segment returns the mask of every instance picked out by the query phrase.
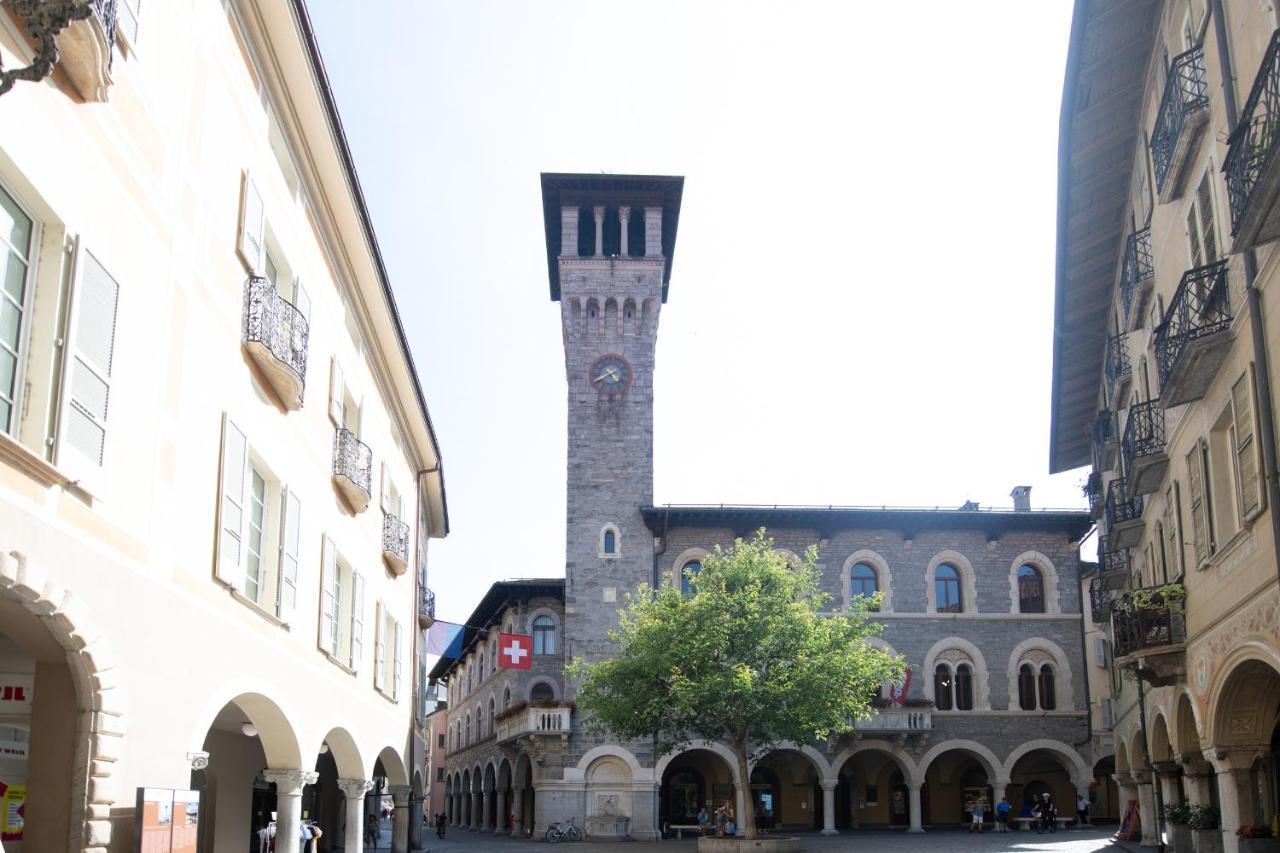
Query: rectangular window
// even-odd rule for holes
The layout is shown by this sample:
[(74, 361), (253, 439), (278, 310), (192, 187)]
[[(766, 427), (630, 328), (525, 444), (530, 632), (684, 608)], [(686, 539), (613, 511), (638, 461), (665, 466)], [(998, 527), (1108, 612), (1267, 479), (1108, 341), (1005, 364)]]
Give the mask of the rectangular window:
[(0, 187), (0, 432), (16, 433), (17, 423), (14, 414), (18, 409), (23, 344), (29, 311), (31, 252), (35, 228), (33, 220), (21, 210), (14, 199)]
[(363, 578), (342, 555), (329, 537), (324, 537), (321, 578), (321, 618), (318, 644), (321, 650), (334, 661), (355, 671), (359, 670), (362, 651), (364, 588)]
[(1211, 177), (1212, 169), (1205, 171), (1187, 212), (1187, 231), (1193, 268), (1209, 264), (1220, 259)]
[(258, 601), (263, 565), (263, 554), (265, 542), (264, 532), (266, 509), (266, 480), (256, 467), (250, 467), (251, 479), (245, 585), (244, 589), (246, 597)]
[(438, 737), (438, 744), (440, 748), (445, 748), (446, 744), (445, 739), (445, 735), (441, 734)]
[(1114, 719), (1112, 699), (1109, 697), (1101, 697), (1100, 701), (1101, 707), (1101, 723), (1104, 728), (1111, 728), (1114, 724)]

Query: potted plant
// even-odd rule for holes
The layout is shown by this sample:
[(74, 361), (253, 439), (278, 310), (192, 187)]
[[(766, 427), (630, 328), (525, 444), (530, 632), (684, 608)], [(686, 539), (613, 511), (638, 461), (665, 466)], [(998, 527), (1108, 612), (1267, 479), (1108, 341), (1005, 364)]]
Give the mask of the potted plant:
[(1201, 805), (1190, 806), (1191, 811), (1188, 823), (1192, 833), (1194, 853), (1222, 853), (1223, 847), (1223, 841), (1219, 827), (1220, 816), (1219, 811), (1216, 807)]
[(1270, 825), (1263, 823), (1252, 823), (1241, 827), (1235, 831), (1239, 839), (1239, 847), (1240, 853), (1280, 853), (1280, 839), (1275, 838)]
[(1192, 853), (1192, 837), (1190, 825), (1194, 807), (1184, 801), (1180, 803), (1168, 803), (1164, 805), (1163, 813), (1164, 819), (1170, 826), (1170, 834), (1174, 850), (1178, 853)]

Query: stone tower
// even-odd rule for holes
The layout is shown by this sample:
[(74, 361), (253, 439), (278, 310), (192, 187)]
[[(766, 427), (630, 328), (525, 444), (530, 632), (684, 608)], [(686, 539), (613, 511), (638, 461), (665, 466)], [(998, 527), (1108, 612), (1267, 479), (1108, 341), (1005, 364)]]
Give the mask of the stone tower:
[(616, 609), (624, 593), (654, 579), (653, 541), (639, 510), (652, 503), (654, 370), (656, 334), (670, 276), (683, 178), (584, 174), (543, 174), (542, 184), (551, 295), (561, 306), (568, 399), (568, 446), (566, 556), (566, 653), (592, 660), (610, 653), (606, 632), (617, 623)]

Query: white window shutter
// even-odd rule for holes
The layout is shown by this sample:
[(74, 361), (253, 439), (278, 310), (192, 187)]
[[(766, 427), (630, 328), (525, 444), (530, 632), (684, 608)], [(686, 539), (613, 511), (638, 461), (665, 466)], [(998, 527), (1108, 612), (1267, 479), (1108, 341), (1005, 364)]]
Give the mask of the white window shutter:
[(289, 623), (296, 607), (297, 591), (297, 571), (299, 562), (300, 542), (300, 500), (296, 492), (283, 487), (281, 504), (282, 514), (279, 574), (279, 582), (277, 588), (277, 615), (284, 622)]
[(394, 623), (393, 672), (393, 676), (392, 697), (398, 700), (401, 694), (402, 674), (402, 626), (398, 621)]
[(1094, 647), (1095, 655), (1095, 662), (1096, 666), (1104, 668), (1107, 666), (1105, 639), (1101, 637), (1095, 637)]
[(241, 568), (246, 518), (245, 503), (248, 478), (247, 457), (248, 443), (245, 435), (228, 416), (224, 413), (218, 513), (219, 531), (215, 561), (216, 578), (234, 588), (243, 589), (244, 573)]
[(375, 613), (375, 657), (374, 678), (375, 688), (381, 690), (385, 688), (386, 641), (384, 623), (383, 605), (379, 601)]
[(1259, 514), (1263, 505), (1262, 485), (1259, 475), (1262, 466), (1258, 457), (1259, 445), (1255, 438), (1254, 414), (1255, 410), (1251, 369), (1245, 372), (1231, 388), (1232, 402), (1240, 517), (1244, 520), (1250, 520)]
[(362, 657), (363, 645), (364, 605), (364, 583), (363, 576), (359, 573), (353, 573), (352, 617), (351, 622), (351, 654), (349, 665), (354, 672), (359, 670)]
[(105, 455), (119, 295), (119, 285), (92, 254), (78, 248), (78, 255), (64, 338), (63, 369), (57, 437), (57, 463), (82, 489), (100, 497), (106, 480), (103, 471)]
[(322, 553), (320, 643), (321, 650), (333, 655), (336, 633), (336, 600), (334, 594), (334, 584), (337, 573), (337, 554), (335, 545), (327, 535), (323, 540)]
[(131, 48), (136, 48), (138, 41), (138, 23), (141, 0), (121, 0), (116, 4), (117, 16), (117, 25)]
[(304, 286), (301, 277), (295, 277), (293, 291), (293, 305), (305, 319), (310, 320), (311, 303), (309, 295)]
[(1113, 706), (1111, 697), (1101, 697), (1102, 725), (1108, 729), (1114, 725)]
[(242, 192), (240, 218), (240, 236), (238, 252), (248, 271), (252, 274), (260, 274), (263, 268), (265, 217), (264, 201), (250, 174), (246, 170), (242, 176)]
[(389, 514), (393, 514), (391, 503), (391, 481), (389, 471), (389, 467), (384, 460), (381, 464), (381, 488), (380, 505), (383, 513)]
[(329, 405), (329, 417), (336, 426), (344, 426), (344, 384), (342, 371), (335, 356), (331, 360), (330, 394)]

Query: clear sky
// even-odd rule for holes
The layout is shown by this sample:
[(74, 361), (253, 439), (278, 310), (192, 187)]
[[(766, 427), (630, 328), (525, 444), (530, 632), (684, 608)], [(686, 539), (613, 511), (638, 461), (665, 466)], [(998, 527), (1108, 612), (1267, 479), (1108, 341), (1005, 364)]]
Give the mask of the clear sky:
[(566, 383), (557, 303), (549, 301), (539, 186), (540, 171), (676, 174), (686, 178), (670, 297), (662, 312), (655, 383), (655, 502), (870, 504), (1009, 506), (1012, 486), (1028, 484), (1035, 506), (1082, 507), (1083, 472), (1047, 475), (1055, 232), (1057, 125), (1072, 5), (1070, 0), (956, 2), (604, 2), (444, 0), (310, 0), (311, 12), (442, 446), (453, 533), (432, 546), (428, 570), (442, 620), (463, 621), (493, 580), (564, 574)]

